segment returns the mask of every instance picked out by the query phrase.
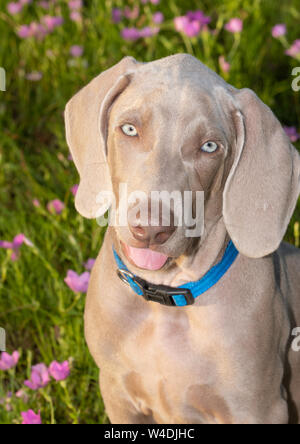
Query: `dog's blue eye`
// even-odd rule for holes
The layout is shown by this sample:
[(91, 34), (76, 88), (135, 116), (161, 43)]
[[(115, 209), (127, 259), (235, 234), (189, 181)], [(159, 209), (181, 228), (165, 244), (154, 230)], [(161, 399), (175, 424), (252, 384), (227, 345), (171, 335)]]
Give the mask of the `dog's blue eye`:
[(212, 141), (208, 141), (203, 145), (201, 146), (201, 150), (208, 153), (212, 153), (216, 151), (218, 149), (218, 145), (216, 143)]
[(133, 136), (131, 137), (137, 136), (138, 133), (136, 129), (133, 125), (129, 124), (124, 124), (121, 128), (124, 134), (128, 135), (129, 136)]

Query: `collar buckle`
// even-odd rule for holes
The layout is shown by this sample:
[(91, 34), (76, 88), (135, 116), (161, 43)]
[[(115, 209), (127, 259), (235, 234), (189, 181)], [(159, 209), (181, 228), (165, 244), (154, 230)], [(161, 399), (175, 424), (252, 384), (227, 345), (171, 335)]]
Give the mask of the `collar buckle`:
[(169, 286), (152, 284), (143, 279), (133, 275), (132, 273), (126, 270), (122, 269), (118, 269), (117, 273), (120, 279), (128, 285), (130, 286), (130, 280), (139, 287), (142, 293), (143, 298), (148, 301), (156, 302), (166, 306), (175, 306), (177, 305), (173, 297), (174, 296), (183, 296), (187, 305), (192, 305), (195, 300), (190, 290), (185, 288), (177, 288)]
[(189, 289), (178, 289), (162, 285), (157, 285), (149, 284), (148, 288), (143, 288), (143, 297), (148, 301), (158, 302), (163, 305), (170, 306), (175, 306), (177, 305), (173, 297), (173, 296), (180, 295), (185, 298), (186, 305), (191, 305), (194, 303), (194, 299)]

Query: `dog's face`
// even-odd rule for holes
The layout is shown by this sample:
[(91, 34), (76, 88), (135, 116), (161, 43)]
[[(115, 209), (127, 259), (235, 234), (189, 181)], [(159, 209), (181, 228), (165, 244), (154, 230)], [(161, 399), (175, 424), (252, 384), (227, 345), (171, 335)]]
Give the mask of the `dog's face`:
[[(282, 239), (298, 197), (300, 168), (299, 155), (292, 146), (273, 113), (249, 90), (236, 90), (193, 57), (181, 54), (146, 64), (140, 64), (130, 58), (123, 59), (119, 64), (99, 76), (69, 102), (66, 113), (67, 139), (82, 181), (76, 198), (77, 209), (86, 217), (99, 217), (99, 192), (113, 191), (118, 209), (121, 201), (120, 184), (126, 185), (127, 196), (137, 192), (139, 197), (130, 201), (126, 213), (126, 224), (115, 228), (123, 253), (137, 267), (155, 270), (168, 266), (172, 259), (191, 252), (206, 236), (213, 226), (222, 218), (229, 234), (241, 253), (251, 257), (261, 257), (275, 250)], [(190, 192), (193, 218), (204, 218), (203, 231), (195, 237), (187, 237), (188, 223), (184, 216), (178, 227), (179, 213), (184, 213), (184, 192)], [(154, 216), (152, 192), (175, 192), (182, 197), (181, 203), (168, 205), (169, 221), (164, 218), (165, 201), (157, 197), (158, 211)], [(204, 192), (204, 212), (198, 212), (196, 192)]]
[[(172, 264), (170, 258), (176, 258), (191, 251), (199, 242), (202, 233), (196, 233), (195, 237), (188, 237), (187, 217), (172, 227), (172, 215), (163, 223), (163, 208), (168, 214), (172, 209), (166, 200), (161, 203), (158, 222), (153, 227), (153, 213), (151, 209), (151, 202), (154, 198), (152, 192), (169, 193), (180, 193), (181, 203), (177, 208), (173, 206), (173, 213), (179, 213), (184, 216), (184, 192), (191, 192), (194, 212), (193, 216), (204, 217), (204, 234), (222, 216), (222, 196), (224, 187), (232, 162), (234, 135), (232, 119), (226, 118), (226, 108), (216, 102), (210, 93), (205, 90), (196, 90), (187, 83), (175, 85), (171, 77), (145, 88), (149, 79), (133, 78), (127, 88), (113, 103), (108, 116), (108, 129), (107, 148), (108, 162), (115, 196), (119, 207), (119, 194), (120, 184), (126, 184), (128, 195), (137, 192), (144, 193), (136, 202), (138, 208), (145, 207), (148, 219), (143, 221), (133, 202), (131, 218), (129, 206), (127, 226), (115, 228), (125, 254), (134, 265), (154, 269)], [(196, 191), (203, 191), (204, 203), (204, 215), (201, 209), (197, 208)], [(173, 214), (175, 220), (179, 220), (179, 214)], [(163, 255), (151, 254), (154, 251)], [(136, 247), (143, 250), (136, 251)]]

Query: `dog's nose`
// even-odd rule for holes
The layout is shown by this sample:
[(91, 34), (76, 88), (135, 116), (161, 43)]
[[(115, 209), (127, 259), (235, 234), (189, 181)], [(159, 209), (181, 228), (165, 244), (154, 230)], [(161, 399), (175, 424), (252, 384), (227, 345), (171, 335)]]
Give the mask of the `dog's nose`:
[(170, 208), (163, 208), (162, 202), (159, 203), (157, 214), (154, 214), (151, 206), (151, 201), (146, 201), (137, 214), (133, 206), (133, 211), (129, 210), (128, 215), (128, 226), (135, 240), (139, 242), (140, 248), (148, 248), (152, 245), (162, 245), (168, 240), (175, 231), (175, 218), (173, 210)]
[(144, 243), (147, 243), (147, 245), (160, 245), (165, 243), (175, 231), (175, 226), (135, 226), (129, 225), (130, 230), (132, 234), (135, 239)]

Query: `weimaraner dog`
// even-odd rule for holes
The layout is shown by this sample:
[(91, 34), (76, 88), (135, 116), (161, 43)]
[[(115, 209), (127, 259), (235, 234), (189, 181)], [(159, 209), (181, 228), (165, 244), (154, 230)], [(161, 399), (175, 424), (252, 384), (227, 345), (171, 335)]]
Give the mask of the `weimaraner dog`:
[(130, 193), (140, 189), (147, 197), (153, 191), (204, 192), (204, 227), (200, 236), (186, 237), (185, 226), (174, 225), (174, 211), (169, 225), (163, 223), (133, 224), (128, 216), (127, 224), (120, 226), (110, 224), (91, 276), (85, 311), (85, 335), (90, 350), (100, 370), (100, 388), (111, 423), (182, 424), (201, 423), (254, 424), (298, 423), (300, 414), (300, 353), (293, 349), (293, 329), (300, 325), (300, 251), (282, 240), (296, 205), (300, 190), (300, 157), (272, 112), (251, 90), (234, 88), (191, 55), (179, 54), (142, 64), (129, 56), (97, 77), (71, 99), (66, 108), (66, 128), (68, 144), (81, 179), (75, 206), (84, 217), (96, 218), (108, 209), (100, 205), (99, 194), (113, 191), (117, 197), (120, 183), (126, 184)]

